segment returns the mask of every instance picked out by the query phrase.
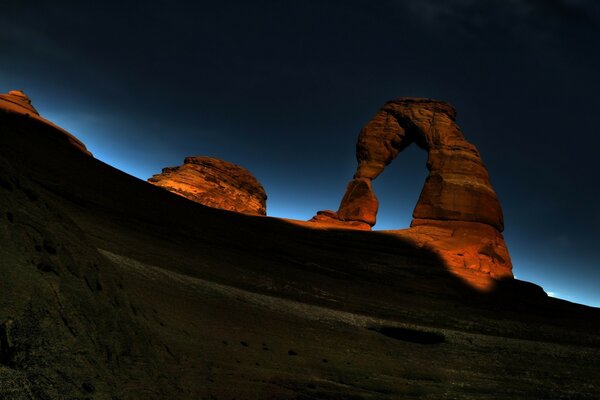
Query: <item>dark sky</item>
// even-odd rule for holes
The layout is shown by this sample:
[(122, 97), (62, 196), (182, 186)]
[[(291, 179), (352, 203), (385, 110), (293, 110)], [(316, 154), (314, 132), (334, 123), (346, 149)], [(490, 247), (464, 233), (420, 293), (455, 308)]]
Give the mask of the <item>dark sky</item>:
[[(263, 184), (268, 194), (268, 215), (308, 220), (317, 210), (335, 209), (356, 166), (354, 147), (359, 130), (386, 100), (402, 96), (430, 97), (451, 102), (458, 111), (458, 122), (466, 137), (479, 148), (504, 209), (507, 240), (518, 278), (538, 283), (559, 297), (600, 307), (600, 197), (598, 160), (600, 141), (600, 2), (593, 0), (495, 0), (333, 1), (94, 1), (3, 2), (0, 17), (0, 92), (23, 88), (42, 115), (80, 137), (97, 158), (144, 180), (164, 167), (180, 164), (186, 155), (209, 155), (246, 166)], [(411, 147), (401, 154), (374, 183), (381, 206), (376, 229), (407, 228), (426, 173), (424, 152)]]

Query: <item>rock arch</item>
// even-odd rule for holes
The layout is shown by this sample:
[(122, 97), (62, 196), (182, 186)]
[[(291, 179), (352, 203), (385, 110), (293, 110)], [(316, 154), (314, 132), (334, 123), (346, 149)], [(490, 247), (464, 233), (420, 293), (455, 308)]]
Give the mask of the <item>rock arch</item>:
[(467, 269), (495, 277), (512, 277), (512, 264), (501, 232), (504, 228), (503, 213), (496, 194), (490, 182), (488, 172), (475, 146), (466, 140), (455, 122), (457, 112), (449, 104), (436, 100), (416, 98), (399, 98), (386, 103), (361, 130), (356, 146), (357, 170), (348, 185), (337, 212), (321, 210), (311, 221), (336, 224), (349, 227), (368, 229), (375, 225), (378, 205), (371, 183), (400, 152), (413, 143), (428, 152), (427, 167), (429, 172), (414, 210), (411, 228), (396, 232), (411, 239), (421, 246), (426, 246), (438, 252), (451, 268)]
[(371, 183), (398, 154), (413, 142), (428, 152), (427, 168), (429, 172), (413, 214), (414, 219), (423, 219), (469, 221), (485, 223), (503, 231), (503, 217), (499, 202), (489, 180), (488, 173), (475, 146), (466, 140), (455, 122), (456, 112), (450, 105), (439, 101), (425, 99), (401, 98), (387, 103), (361, 131), (356, 148), (358, 167), (338, 210), (338, 216), (342, 220), (367, 222), (371, 227), (375, 224), (377, 208), (373, 206)]

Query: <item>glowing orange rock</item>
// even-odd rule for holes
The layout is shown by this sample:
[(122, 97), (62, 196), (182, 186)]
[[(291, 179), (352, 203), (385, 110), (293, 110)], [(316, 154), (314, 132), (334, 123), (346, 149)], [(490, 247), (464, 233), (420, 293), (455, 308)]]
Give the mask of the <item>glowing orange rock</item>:
[(261, 184), (249, 171), (242, 167), (229, 162), (209, 157), (186, 157), (183, 166), (164, 168), (161, 173), (155, 175), (148, 179), (150, 183), (164, 188), (174, 193), (206, 206), (255, 215), (266, 215), (266, 203), (267, 195)]
[(19, 90), (13, 90), (8, 92), (8, 94), (0, 94), (0, 99), (11, 104), (3, 104), (4, 107), (8, 108), (12, 108), (16, 111), (20, 111), (24, 113), (32, 113), (39, 116), (39, 114), (36, 109), (32, 106), (31, 101), (27, 95), (23, 91)]
[(345, 194), (337, 213), (338, 218), (343, 221), (354, 221), (363, 222), (371, 226), (375, 225), (375, 218), (378, 208), (378, 201), (373, 191), (370, 179), (356, 178), (349, 183)]
[(405, 148), (413, 142), (428, 152), (427, 168), (429, 172), (420, 197), (413, 214), (414, 218), (425, 219), (482, 222), (503, 230), (503, 218), (501, 209), (495, 193), (490, 183), (487, 171), (476, 148), (465, 139), (455, 122), (456, 113), (450, 105), (438, 101), (426, 99), (401, 98), (387, 103), (362, 130), (359, 136), (357, 146), (357, 157), (359, 164), (354, 178), (375, 179), (392, 160)]
[(483, 290), (492, 289), (495, 279), (512, 278), (512, 265), (509, 253), (502, 234), (495, 228), (485, 223), (459, 221), (427, 220), (414, 219), (410, 228), (392, 232), (412, 241), (418, 247), (426, 248), (435, 253), (441, 258), (447, 268), (473, 286)]
[[(429, 172), (413, 214), (411, 228), (394, 232), (414, 241), (416, 245), (427, 247), (438, 253), (451, 270), (474, 271), (476, 286), (483, 286), (484, 277), (499, 278), (512, 276), (512, 264), (501, 233), (504, 228), (503, 216), (500, 204), (490, 182), (488, 173), (475, 146), (467, 141), (455, 122), (456, 112), (449, 104), (431, 99), (400, 98), (386, 103), (362, 129), (358, 138), (356, 149), (358, 167), (337, 212), (326, 216), (350, 227), (355, 223), (375, 225), (377, 210), (377, 200), (370, 184), (402, 150), (414, 142), (428, 153), (427, 167)], [(314, 217), (312, 222), (320, 222), (326, 219)]]

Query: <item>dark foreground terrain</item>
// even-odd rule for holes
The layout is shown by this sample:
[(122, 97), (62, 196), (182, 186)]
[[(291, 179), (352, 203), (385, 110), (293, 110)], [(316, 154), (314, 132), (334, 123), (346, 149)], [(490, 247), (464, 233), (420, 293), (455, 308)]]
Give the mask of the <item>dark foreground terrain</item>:
[(204, 207), (127, 175), (79, 151), (51, 127), (21, 115), (0, 113), (0, 399), (549, 399), (600, 399), (600, 310), (546, 297), (538, 286), (515, 280), (500, 281), (490, 293), (479, 293), (448, 272), (440, 260), (391, 233), (310, 228), (273, 218), (248, 216)]

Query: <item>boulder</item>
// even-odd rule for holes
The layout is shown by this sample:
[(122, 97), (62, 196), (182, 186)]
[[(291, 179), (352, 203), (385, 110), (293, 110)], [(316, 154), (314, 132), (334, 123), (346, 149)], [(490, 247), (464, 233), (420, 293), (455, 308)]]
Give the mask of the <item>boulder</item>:
[(262, 185), (249, 171), (242, 167), (226, 161), (209, 157), (186, 157), (182, 166), (164, 168), (161, 173), (155, 175), (148, 179), (149, 182), (195, 202), (211, 207), (248, 214), (261, 215), (266, 215), (266, 203), (267, 195)]

